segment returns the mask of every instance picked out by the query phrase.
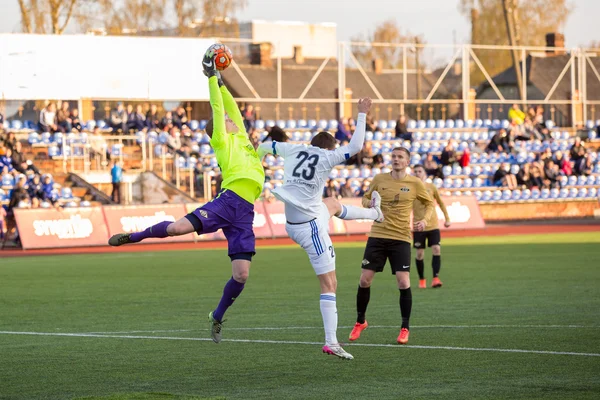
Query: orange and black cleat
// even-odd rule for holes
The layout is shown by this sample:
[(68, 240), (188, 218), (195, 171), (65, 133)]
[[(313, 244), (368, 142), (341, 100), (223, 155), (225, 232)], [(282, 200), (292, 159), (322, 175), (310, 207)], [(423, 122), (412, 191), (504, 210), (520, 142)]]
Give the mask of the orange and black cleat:
[(368, 327), (368, 323), (365, 319), (365, 322), (361, 324), (362, 323), (357, 322), (351, 332), (349, 336), (349, 340), (352, 341), (356, 341), (360, 336), (363, 330), (364, 330)]
[(408, 343), (409, 337), (409, 330), (406, 328), (402, 328), (399, 335), (397, 339), (397, 343), (400, 344), (404, 344)]
[(434, 277), (432, 281), (432, 288), (438, 288), (442, 287), (443, 283), (441, 281), (438, 277)]

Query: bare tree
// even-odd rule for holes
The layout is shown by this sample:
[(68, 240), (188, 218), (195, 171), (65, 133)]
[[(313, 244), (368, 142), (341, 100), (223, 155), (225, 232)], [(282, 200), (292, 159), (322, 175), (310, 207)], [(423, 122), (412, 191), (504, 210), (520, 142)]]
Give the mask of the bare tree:
[(70, 22), (79, 0), (18, 0), (21, 16), (21, 22), (23, 31), (27, 33), (45, 33), (62, 34)]
[[(399, 46), (390, 46), (378, 45), (383, 43), (392, 45), (403, 44), (413, 44), (418, 43), (423, 44), (424, 38), (407, 33), (404, 34), (394, 19), (390, 19), (378, 24), (374, 32), (368, 35), (359, 35), (352, 38), (352, 42), (357, 42), (368, 43), (365, 45), (352, 45), (352, 52), (362, 66), (367, 67), (371, 65), (374, 60), (381, 60), (383, 68), (396, 69), (401, 69), (403, 66), (403, 47)], [(407, 61), (408, 68), (416, 68), (416, 54), (421, 50), (410, 46), (408, 48)]]
[[(238, 11), (244, 9), (247, 4), (247, 0), (174, 0), (174, 6), (177, 19), (177, 29), (179, 36), (188, 36), (192, 35), (207, 36), (223, 36), (228, 37), (235, 36), (239, 36), (239, 32), (237, 22), (233, 16)], [(201, 22), (197, 24), (192, 24), (197, 19), (201, 19)]]
[(103, 29), (107, 34), (114, 35), (132, 34), (160, 29), (166, 26), (164, 19), (165, 9), (167, 5), (167, 0), (122, 0), (119, 2), (108, 0), (81, 0), (83, 4), (77, 18), (80, 30), (87, 31), (94, 29)]
[[(573, 8), (566, 0), (531, 0), (517, 2), (516, 19), (517, 44), (527, 46), (545, 46), (545, 34), (562, 31)], [(503, 0), (459, 0), (458, 8), (461, 14), (473, 24), (472, 28), (473, 36), (471, 40), (471, 44), (500, 45), (509, 45), (506, 22), (503, 16)], [(492, 77), (512, 65), (511, 55), (509, 51), (483, 50), (478, 50), (474, 52)], [(476, 84), (485, 81), (483, 74), (477, 72), (472, 75), (472, 82)]]

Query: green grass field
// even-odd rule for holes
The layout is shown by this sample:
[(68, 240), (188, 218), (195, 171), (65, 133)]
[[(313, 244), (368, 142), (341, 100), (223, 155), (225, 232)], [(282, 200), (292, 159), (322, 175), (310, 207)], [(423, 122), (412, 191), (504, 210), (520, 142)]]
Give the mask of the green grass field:
[[(0, 399), (87, 399), (126, 400), (223, 398), (230, 399), (394, 399), (430, 398), (461, 399), (598, 399), (600, 389), (600, 237), (598, 233), (455, 239), (444, 241), (442, 264), (443, 289), (416, 290), (417, 277), (413, 267), (413, 306), (409, 347), (395, 344), (400, 322), (397, 290), (389, 269), (375, 278), (367, 317), (371, 326), (357, 343), (346, 348), (356, 359), (348, 362), (320, 353), (323, 336), (317, 280), (302, 251), (295, 247), (259, 249), (245, 291), (228, 313), (221, 344), (210, 342), (206, 317), (219, 301), (223, 284), (230, 276), (230, 266), (224, 250), (10, 258), (0, 260)], [(355, 320), (355, 296), (363, 250), (362, 245), (337, 245), (339, 338), (345, 341)], [(426, 272), (431, 277), (429, 251)]]

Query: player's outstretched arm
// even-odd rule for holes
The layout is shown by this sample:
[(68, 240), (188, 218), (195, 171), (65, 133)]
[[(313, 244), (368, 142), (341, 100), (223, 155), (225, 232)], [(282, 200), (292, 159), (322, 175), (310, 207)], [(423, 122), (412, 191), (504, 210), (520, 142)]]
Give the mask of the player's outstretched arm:
[(261, 160), (265, 155), (270, 154), (277, 155), (281, 156), (285, 158), (285, 156), (290, 146), (295, 146), (292, 144), (279, 142), (275, 141), (265, 142), (260, 144), (256, 150), (259, 157)]
[(417, 182), (417, 200), (421, 202), (425, 207), (425, 211), (422, 221), (414, 221), (414, 231), (423, 231), (426, 226), (426, 222), (431, 216), (435, 209), (433, 201), (425, 187), (425, 186), (419, 179)]
[(366, 130), (366, 115), (370, 110), (372, 102), (370, 98), (367, 97), (359, 99), (358, 104), (358, 111), (359, 113), (357, 119), (356, 129), (348, 145), (347, 145), (350, 155), (353, 156), (359, 153), (362, 149), (364, 145)]
[(209, 90), (210, 102), (212, 110), (213, 124), (213, 130), (210, 142), (213, 147), (217, 147), (224, 142), (226, 133), (225, 119), (223, 99), (219, 86), (217, 76), (211, 76), (209, 79)]
[(220, 89), (223, 99), (225, 111), (238, 128), (240, 133), (246, 133), (242, 115), (240, 110), (236, 102), (226, 86), (223, 83), (220, 87)]
[(444, 214), (445, 222), (445, 226), (448, 227), (450, 226), (451, 222), (447, 209), (443, 201), (442, 200), (438, 190), (435, 187), (434, 196), (435, 200)]
[(370, 185), (368, 190), (367, 190), (363, 196), (362, 201), (362, 206), (366, 208), (370, 207), (371, 205), (372, 192), (376, 190), (377, 190), (377, 184), (378, 180), (376, 175)]

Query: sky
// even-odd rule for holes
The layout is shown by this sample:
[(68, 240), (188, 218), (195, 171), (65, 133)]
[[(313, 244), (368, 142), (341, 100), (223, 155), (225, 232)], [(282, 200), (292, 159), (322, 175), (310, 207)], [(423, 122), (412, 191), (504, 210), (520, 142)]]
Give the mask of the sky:
[[(269, 20), (300, 21), (313, 23), (326, 22), (337, 23), (338, 40), (348, 40), (355, 35), (372, 31), (377, 23), (389, 18), (394, 18), (403, 29), (413, 34), (423, 34), (427, 43), (434, 44), (453, 44), (456, 37), (456, 43), (466, 43), (469, 39), (469, 24), (458, 12), (458, 0), (284, 0), (248, 0), (248, 5), (237, 17), (242, 21), (257, 19)], [(575, 9), (568, 21), (564, 32), (567, 47), (576, 47), (588, 44), (592, 39), (600, 40), (600, 28), (597, 23), (600, 12), (600, 0), (572, 0)], [(20, 14), (17, 0), (0, 0), (0, 32), (18, 32), (20, 28)]]

